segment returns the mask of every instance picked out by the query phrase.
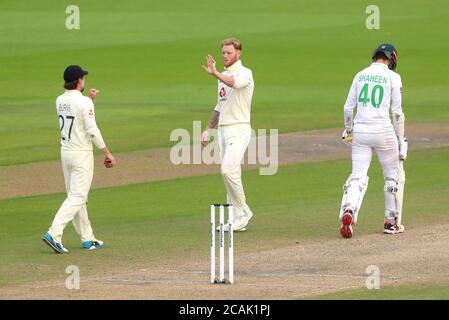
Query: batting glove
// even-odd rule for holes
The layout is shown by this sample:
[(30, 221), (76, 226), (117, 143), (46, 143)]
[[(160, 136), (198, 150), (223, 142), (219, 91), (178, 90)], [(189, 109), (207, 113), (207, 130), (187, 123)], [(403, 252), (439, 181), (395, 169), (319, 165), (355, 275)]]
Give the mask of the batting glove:
[(342, 140), (346, 145), (351, 146), (352, 140), (352, 131), (350, 130), (345, 129), (342, 134)]

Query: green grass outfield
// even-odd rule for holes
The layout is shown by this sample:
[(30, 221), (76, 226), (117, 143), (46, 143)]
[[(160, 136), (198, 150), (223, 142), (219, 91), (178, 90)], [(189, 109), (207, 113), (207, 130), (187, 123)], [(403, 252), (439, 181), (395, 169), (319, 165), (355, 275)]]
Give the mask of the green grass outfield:
[[(40, 237), (48, 228), (58, 207), (64, 199), (64, 194), (20, 198), (0, 201), (0, 233), (5, 240), (1, 242), (0, 286), (4, 285), (64, 276), (66, 265), (74, 264), (93, 275), (126, 270), (130, 264), (137, 268), (159, 265), (165, 261), (187, 261), (202, 258), (207, 259), (209, 252), (209, 205), (212, 200), (220, 201), (224, 196), (224, 188), (219, 174), (92, 190), (90, 197), (90, 218), (97, 236), (107, 244), (103, 251), (87, 252), (79, 248), (80, 244), (72, 226), (68, 226), (64, 238), (64, 245), (71, 250), (70, 255), (57, 255), (41, 242)], [(248, 232), (236, 234), (236, 247), (240, 254), (291, 245), (314, 239), (333, 239), (339, 236), (338, 208), (341, 200), (341, 187), (346, 179), (350, 169), (349, 161), (340, 160), (306, 164), (282, 166), (276, 176), (259, 176), (257, 170), (245, 171), (243, 176), (249, 202), (256, 215)], [(449, 222), (447, 211), (449, 206), (447, 160), (449, 156), (449, 148), (411, 152), (407, 161), (407, 187), (404, 218), (408, 227), (426, 223), (430, 221)], [(383, 215), (383, 181), (377, 160), (372, 165), (370, 173), (370, 185), (357, 226), (357, 235), (376, 233), (382, 231)]]
[[(0, 6), (0, 166), (4, 166), (59, 158), (59, 133), (54, 101), (62, 91), (62, 73), (67, 64), (80, 64), (88, 70), (87, 87), (95, 86), (102, 91), (95, 102), (98, 123), (112, 152), (122, 152), (170, 146), (169, 133), (176, 128), (192, 129), (192, 120), (207, 121), (216, 100), (216, 82), (201, 70), (205, 55), (211, 52), (219, 62), (219, 41), (231, 35), (243, 41), (243, 63), (253, 70), (256, 83), (251, 123), (254, 128), (279, 129), (280, 133), (343, 126), (342, 107), (354, 74), (369, 64), (372, 50), (381, 42), (393, 42), (400, 52), (398, 71), (402, 76), (404, 87), (403, 99), (407, 122), (449, 122), (448, 88), (449, 38), (446, 25), (449, 18), (449, 2), (444, 0), (424, 1), (375, 1), (381, 11), (381, 30), (365, 29), (366, 7), (373, 2), (352, 0), (326, 1), (269, 0), (229, 1), (136, 0), (130, 1), (75, 1), (81, 11), (81, 29), (70, 31), (65, 28), (65, 8), (74, 1), (22, 1), (2, 0)], [(0, 200), (0, 237), (7, 240), (0, 243), (0, 286), (65, 277), (65, 266), (74, 264), (94, 275), (126, 270), (130, 263), (136, 268), (183, 260), (190, 261), (208, 256), (208, 203), (224, 198), (223, 181), (218, 174), (92, 190), (89, 205), (90, 217), (97, 236), (106, 242), (105, 249), (90, 253), (82, 250), (71, 225), (66, 230), (63, 244), (72, 251), (67, 255), (55, 255), (40, 240), (65, 196), (61, 194)], [(341, 187), (350, 172), (350, 161), (328, 161), (319, 163), (282, 166), (275, 176), (259, 176), (257, 170), (243, 172), (248, 201), (256, 215), (249, 230), (235, 237), (239, 253), (291, 245), (309, 240), (339, 238), (338, 208), (341, 200)], [(448, 148), (411, 152), (406, 164), (407, 178), (405, 207), (407, 226), (449, 221), (449, 197)], [(372, 164), (369, 188), (357, 228), (357, 235), (379, 232), (383, 219), (383, 181), (378, 163)], [(407, 286), (367, 292), (362, 290), (334, 293), (320, 298), (448, 298), (446, 285), (412, 284)]]
[(75, 1), (81, 11), (81, 29), (69, 31), (65, 27), (65, 8), (74, 1), (43, 0), (38, 2), (5, 0), (0, 3), (0, 156), (0, 166), (58, 158), (58, 125), (54, 105), (55, 98), (62, 92), (62, 72), (66, 65), (76, 63), (88, 69), (87, 85), (99, 88), (101, 92), (96, 102), (98, 123), (112, 152), (170, 146), (169, 135), (174, 128), (192, 129), (192, 120), (207, 121), (216, 100), (215, 81), (201, 70), (205, 55), (210, 52), (219, 60), (219, 41), (226, 37), (237, 36), (244, 44), (243, 62), (253, 69), (256, 84), (252, 117), (253, 128), (276, 128), (284, 132), (342, 126), (342, 107), (354, 74), (370, 63), (370, 55), (375, 46), (382, 42), (393, 42), (399, 50), (399, 71), (403, 77), (405, 109), (408, 121), (449, 121), (449, 109), (447, 101), (448, 76), (442, 70), (448, 69), (449, 43), (447, 29), (449, 3), (444, 0), (427, 2), (419, 1), (375, 1), (381, 11), (381, 30), (365, 29), (366, 9), (370, 1), (299, 1), (295, 0), (267, 1), (191, 1), (174, 0), (166, 1)]
[(392, 286), (382, 286), (378, 289), (358, 289), (345, 291), (311, 297), (311, 299), (336, 300), (372, 300), (376, 299), (383, 300), (399, 299), (404, 300), (422, 300), (426, 299), (435, 300), (449, 300), (449, 285), (445, 284), (437, 284), (430, 286), (427, 284), (412, 284), (414, 285)]

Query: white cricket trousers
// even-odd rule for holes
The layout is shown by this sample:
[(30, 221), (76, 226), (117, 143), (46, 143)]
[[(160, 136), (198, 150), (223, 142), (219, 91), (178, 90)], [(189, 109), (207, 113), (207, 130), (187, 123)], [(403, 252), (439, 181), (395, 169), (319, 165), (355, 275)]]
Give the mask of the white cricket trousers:
[(58, 211), (48, 232), (56, 242), (62, 243), (63, 230), (71, 220), (77, 233), (80, 237), (82, 242), (87, 241), (94, 241), (95, 239), (88, 216), (87, 207), (87, 200), (93, 177), (94, 160), (92, 151), (66, 151), (62, 150), (61, 155), (62, 165), (67, 193), (67, 197)]
[[(373, 151), (375, 152), (382, 167), (386, 187), (393, 178), (397, 182), (399, 167), (399, 158), (398, 141), (394, 132), (380, 133), (363, 133), (353, 132), (352, 151), (352, 177), (362, 177), (367, 176), (368, 170), (370, 166)], [(385, 208), (386, 212), (396, 211), (395, 195), (385, 189), (384, 191), (385, 197)]]
[(235, 124), (233, 125), (219, 126), (218, 131), (218, 141), (221, 159), (221, 173), (223, 177), (225, 186), (227, 193), (227, 199), (228, 203), (232, 204), (234, 208), (234, 214), (237, 218), (242, 216), (246, 213), (250, 213), (250, 209), (246, 203), (246, 199), (242, 183), (241, 174), (241, 164), (246, 150), (250, 142), (252, 130), (250, 124)]

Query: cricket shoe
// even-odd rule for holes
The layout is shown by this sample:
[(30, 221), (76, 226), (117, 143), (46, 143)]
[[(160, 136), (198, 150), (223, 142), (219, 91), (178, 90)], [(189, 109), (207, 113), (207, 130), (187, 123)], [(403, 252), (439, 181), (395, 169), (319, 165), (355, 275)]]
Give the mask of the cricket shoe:
[(100, 240), (96, 240), (92, 241), (86, 241), (82, 243), (82, 248), (88, 250), (93, 250), (98, 249), (104, 246), (104, 242)]
[(51, 235), (48, 232), (44, 234), (42, 240), (49, 246), (57, 253), (58, 253), (62, 254), (70, 252), (65, 248), (64, 248), (62, 244), (55, 241), (54, 240)]
[(388, 221), (385, 221), (384, 226), (384, 234), (396, 234), (403, 233), (405, 230), (404, 226), (402, 225), (393, 224)]
[[(234, 222), (232, 226), (233, 231), (241, 232), (246, 231), (246, 227), (249, 221), (249, 219), (244, 216), (246, 215), (244, 215), (234, 220)], [(223, 227), (225, 232), (228, 232), (230, 228), (229, 227), (229, 223), (225, 223)], [(215, 230), (220, 231), (220, 226), (217, 226)]]
[(345, 238), (351, 238), (353, 234), (353, 230), (352, 226), (353, 222), (353, 218), (352, 211), (350, 210), (346, 210), (342, 218), (342, 223), (340, 231), (341, 235)]
[(244, 215), (247, 220), (246, 219), (246, 223), (245, 228), (248, 223), (249, 223), (250, 219), (254, 216), (253, 215), (252, 211), (249, 210), (249, 211), (244, 214), (246, 215)]

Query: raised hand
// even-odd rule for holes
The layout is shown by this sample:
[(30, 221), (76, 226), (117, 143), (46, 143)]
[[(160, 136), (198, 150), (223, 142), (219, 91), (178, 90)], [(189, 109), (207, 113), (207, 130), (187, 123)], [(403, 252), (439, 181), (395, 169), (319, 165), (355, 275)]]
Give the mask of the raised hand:
[(89, 98), (92, 100), (94, 100), (97, 95), (100, 91), (94, 88), (92, 88), (91, 90), (90, 88), (89, 94)]
[(210, 75), (216, 74), (217, 73), (216, 64), (215, 60), (213, 58), (209, 53), (206, 57), (206, 62), (207, 66), (202, 65), (203, 70)]

